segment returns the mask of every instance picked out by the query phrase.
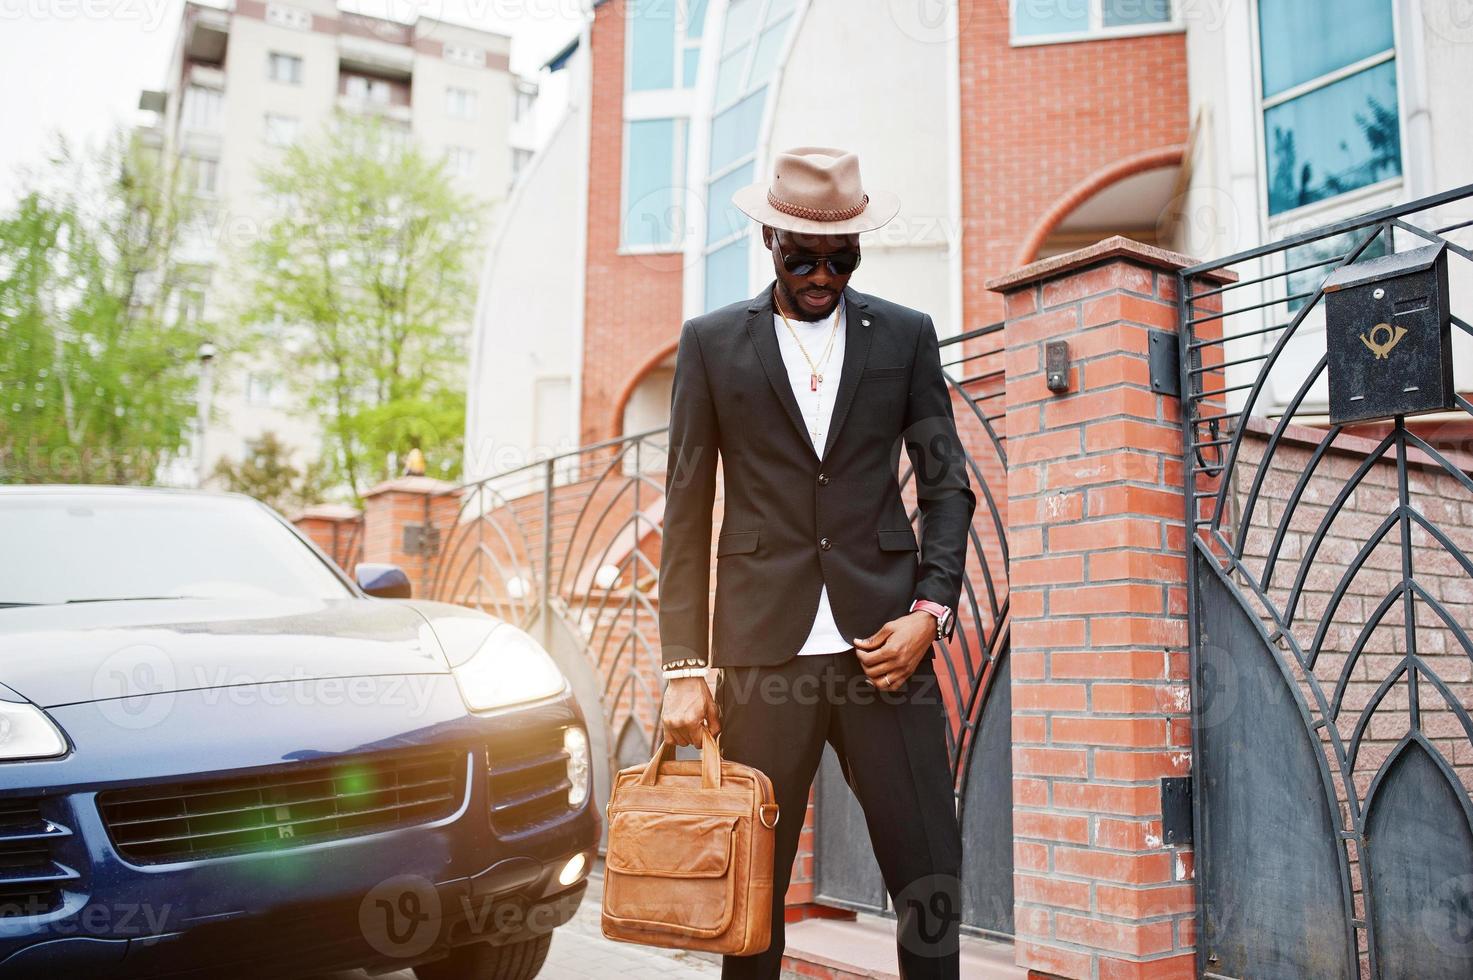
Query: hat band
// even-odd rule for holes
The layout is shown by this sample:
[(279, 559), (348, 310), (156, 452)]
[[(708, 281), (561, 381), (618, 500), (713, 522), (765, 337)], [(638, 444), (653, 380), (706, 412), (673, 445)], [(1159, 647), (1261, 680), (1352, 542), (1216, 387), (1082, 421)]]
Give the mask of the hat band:
[(768, 203), (779, 212), (794, 217), (823, 222), (834, 222), (847, 220), (858, 216), (865, 210), (869, 201), (869, 196), (864, 194), (859, 203), (851, 207), (842, 209), (819, 209), (791, 203), (781, 200), (769, 189), (767, 193)]

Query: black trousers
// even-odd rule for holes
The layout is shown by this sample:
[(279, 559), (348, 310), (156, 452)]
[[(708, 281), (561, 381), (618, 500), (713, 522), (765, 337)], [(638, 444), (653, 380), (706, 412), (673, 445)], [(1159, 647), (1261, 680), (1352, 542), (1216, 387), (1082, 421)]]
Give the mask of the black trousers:
[(897, 947), (901, 976), (907, 980), (957, 980), (959, 973), (960, 874), (962, 853), (945, 738), (945, 710), (930, 653), (901, 689), (881, 692), (868, 683), (853, 647), (840, 653), (797, 656), (778, 666), (722, 667), (716, 690), (722, 725), (722, 757), (759, 768), (771, 779), (781, 811), (776, 831), (771, 944), (765, 952), (747, 957), (723, 957), (723, 980), (778, 980), (785, 945), (783, 900), (789, 883), (810, 787), (826, 742), (833, 746), (848, 783), (863, 809), (872, 846), (897, 917)]

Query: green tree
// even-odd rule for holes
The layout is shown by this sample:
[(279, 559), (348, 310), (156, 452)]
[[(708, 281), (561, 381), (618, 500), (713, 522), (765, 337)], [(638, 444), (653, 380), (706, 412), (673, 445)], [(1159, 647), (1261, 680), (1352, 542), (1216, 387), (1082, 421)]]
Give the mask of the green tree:
[(119, 134), (98, 151), (77, 154), (60, 140), (56, 154), (31, 178), (15, 208), (0, 216), (0, 482), (154, 483), (163, 465), (183, 451), (195, 416), (198, 347), (212, 330), (195, 316), (179, 313), (192, 287), (190, 271), (175, 261), (177, 238), (193, 210), (189, 195), (170, 193), (173, 175), (162, 171), (157, 155)]
[(322, 421), (326, 468), (356, 499), (374, 482), (394, 475), (391, 468), (413, 447), (421, 448), (437, 476), (458, 474), (464, 422), (465, 330), (473, 307), (475, 262), (486, 205), (468, 199), (451, 184), (443, 160), (431, 160), (409, 139), (380, 122), (345, 115), (314, 140), (295, 145), (259, 174), (262, 188), (275, 204), (274, 215), (245, 257), (248, 299), (244, 319), (266, 336), (285, 330), (294, 337), (294, 388)]
[(291, 450), (274, 432), (266, 431), (256, 438), (247, 440), (246, 454), (239, 462), (223, 458), (217, 462), (211, 478), (224, 489), (251, 496), (282, 512), (286, 512), (320, 502), (324, 495), (324, 476), (319, 465), (309, 465), (305, 474), (291, 463)]

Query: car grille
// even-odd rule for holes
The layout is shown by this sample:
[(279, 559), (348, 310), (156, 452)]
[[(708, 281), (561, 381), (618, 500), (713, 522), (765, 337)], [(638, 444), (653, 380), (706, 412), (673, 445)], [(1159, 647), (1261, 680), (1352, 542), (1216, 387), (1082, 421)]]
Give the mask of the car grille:
[(63, 885), (78, 877), (77, 873), (56, 861), (53, 854), (56, 843), (72, 835), (69, 829), (43, 817), (38, 798), (23, 799), (0, 799), (0, 919), (45, 914), (61, 906)]
[(103, 819), (119, 853), (133, 862), (153, 863), (281, 849), (428, 822), (452, 814), (464, 797), (464, 755), (450, 751), (306, 763), (283, 770), (245, 772), (222, 778), (101, 793), (99, 800)]
[(552, 728), (518, 740), (500, 740), (488, 746), (488, 782), (493, 829), (501, 836), (513, 836), (530, 830), (568, 812), (567, 794), (570, 784), (567, 774), (568, 754), (563, 746), (562, 728)]

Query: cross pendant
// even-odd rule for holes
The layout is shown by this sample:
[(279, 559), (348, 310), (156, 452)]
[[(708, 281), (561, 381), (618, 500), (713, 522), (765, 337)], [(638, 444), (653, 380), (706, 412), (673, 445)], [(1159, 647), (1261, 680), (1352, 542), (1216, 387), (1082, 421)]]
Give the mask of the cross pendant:
[(817, 392), (819, 383), (822, 381), (822, 375), (815, 373), (811, 373), (810, 378), (810, 390)]

